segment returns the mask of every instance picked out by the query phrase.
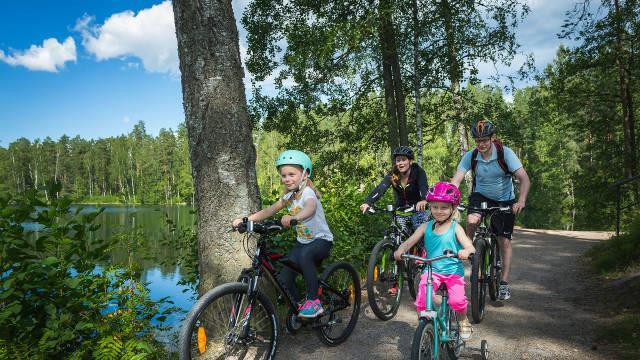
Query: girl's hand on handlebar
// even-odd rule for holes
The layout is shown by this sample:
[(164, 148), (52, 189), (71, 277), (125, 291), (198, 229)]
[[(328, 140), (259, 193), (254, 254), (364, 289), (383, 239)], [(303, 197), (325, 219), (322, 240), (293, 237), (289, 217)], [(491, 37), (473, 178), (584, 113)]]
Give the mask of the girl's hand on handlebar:
[(420, 211), (425, 211), (427, 206), (427, 202), (426, 200), (422, 200), (418, 202), (417, 202), (415, 206), (416, 211), (422, 212)]
[(463, 249), (458, 251), (458, 258), (462, 260), (466, 260), (468, 259), (470, 255), (474, 253), (473, 251)]
[(366, 203), (365, 203), (360, 206), (361, 213), (362, 212), (364, 214), (369, 209), (370, 205)]
[(232, 221), (232, 226), (234, 229), (238, 228), (238, 226), (242, 223), (242, 219), (241, 218), (237, 218)]
[(285, 215), (281, 218), (281, 222), (284, 228), (288, 228), (291, 227), (291, 221), (295, 219), (291, 216), (289, 215)]

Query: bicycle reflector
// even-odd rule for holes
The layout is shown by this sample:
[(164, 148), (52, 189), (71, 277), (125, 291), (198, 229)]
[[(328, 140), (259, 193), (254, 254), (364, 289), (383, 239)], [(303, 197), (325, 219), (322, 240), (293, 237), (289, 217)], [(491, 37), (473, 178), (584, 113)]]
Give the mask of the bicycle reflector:
[(206, 335), (205, 330), (203, 327), (199, 327), (197, 333), (197, 339), (198, 349), (201, 354), (205, 352), (206, 350), (206, 345), (207, 339)]
[(349, 302), (352, 306), (355, 302), (355, 290), (353, 284), (349, 284), (348, 288), (349, 290)]
[(377, 282), (378, 281), (379, 271), (378, 266), (376, 266), (374, 267), (373, 276), (373, 280)]

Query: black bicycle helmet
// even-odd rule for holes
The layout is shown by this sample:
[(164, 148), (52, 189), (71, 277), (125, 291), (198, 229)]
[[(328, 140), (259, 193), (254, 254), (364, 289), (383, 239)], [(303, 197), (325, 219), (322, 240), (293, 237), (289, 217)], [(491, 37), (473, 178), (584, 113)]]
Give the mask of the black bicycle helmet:
[(411, 148), (407, 146), (398, 146), (393, 152), (393, 156), (394, 160), (396, 156), (405, 156), (412, 160), (414, 159), (414, 154)]
[(475, 123), (471, 128), (472, 136), (473, 138), (488, 137), (495, 133), (495, 126), (491, 122), (484, 120), (480, 120)]

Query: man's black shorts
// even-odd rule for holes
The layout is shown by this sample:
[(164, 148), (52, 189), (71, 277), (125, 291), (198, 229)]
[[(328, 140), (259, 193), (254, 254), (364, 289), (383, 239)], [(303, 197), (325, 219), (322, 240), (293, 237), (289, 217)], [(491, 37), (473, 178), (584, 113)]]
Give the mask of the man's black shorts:
[[(492, 232), (511, 240), (515, 221), (515, 214), (511, 213), (497, 213), (492, 217), (491, 226)], [(471, 207), (481, 208), (481, 202), (487, 202), (487, 207), (504, 206), (510, 206), (515, 203), (515, 199), (513, 200), (499, 202), (488, 198), (477, 192), (473, 192), (468, 199), (470, 208)], [(469, 210), (468, 213), (478, 213), (477, 211)]]

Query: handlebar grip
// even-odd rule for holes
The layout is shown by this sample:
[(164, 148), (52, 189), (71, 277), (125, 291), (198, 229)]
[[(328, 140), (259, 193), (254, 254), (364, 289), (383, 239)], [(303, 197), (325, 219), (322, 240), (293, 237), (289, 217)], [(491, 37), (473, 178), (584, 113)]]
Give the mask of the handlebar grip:
[(290, 222), (290, 226), (292, 227), (297, 225), (298, 224), (298, 220), (296, 219), (292, 219)]

